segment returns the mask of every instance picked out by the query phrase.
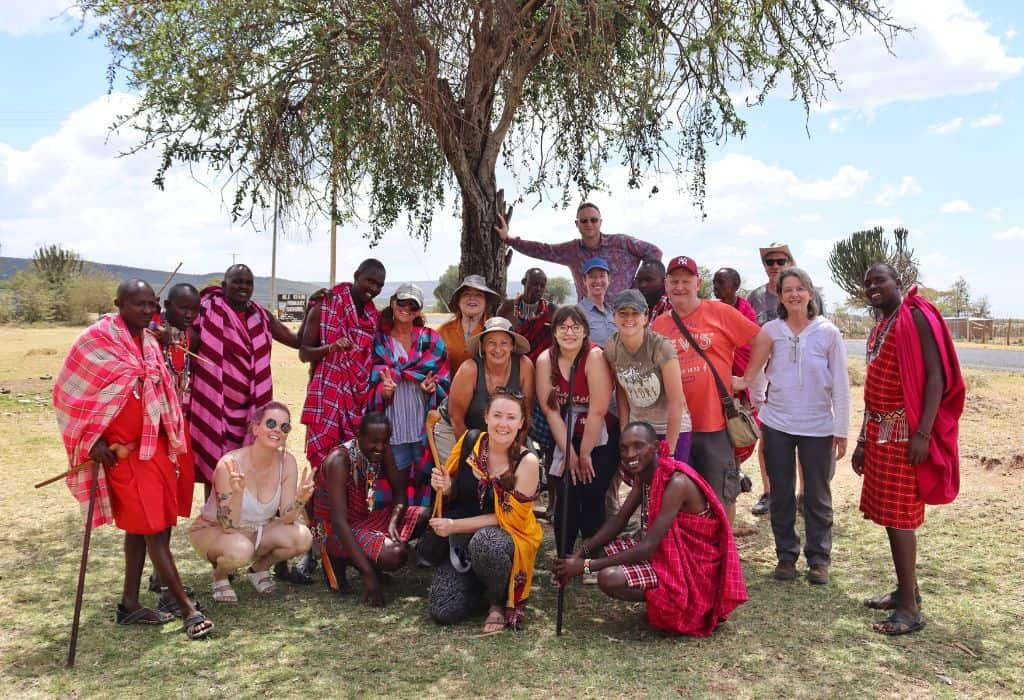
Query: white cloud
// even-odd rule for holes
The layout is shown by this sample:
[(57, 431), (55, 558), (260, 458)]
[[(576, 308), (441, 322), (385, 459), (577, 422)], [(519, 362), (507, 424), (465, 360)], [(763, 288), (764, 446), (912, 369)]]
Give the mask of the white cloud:
[(875, 198), (876, 205), (885, 206), (890, 206), (898, 199), (920, 195), (923, 191), (922, 187), (914, 177), (910, 176), (903, 176), (898, 184), (889, 184), (885, 185)]
[(1004, 38), (1008, 40), (1008, 41), (1013, 39), (1017, 36), (1017, 32), (1014, 28), (1010, 28), (1004, 32)]
[(947, 202), (941, 205), (940, 212), (946, 214), (972, 213), (974, 209), (970, 203), (965, 200), (960, 199)]
[(865, 219), (863, 223), (863, 231), (877, 227), (881, 227), (890, 232), (896, 228), (903, 226), (903, 223), (901, 219), (897, 217), (880, 217), (876, 218)]
[(833, 118), (828, 121), (828, 128), (829, 132), (834, 133), (841, 133), (845, 131), (846, 123), (846, 119)]
[(795, 222), (799, 224), (808, 224), (817, 223), (822, 221), (822, 216), (818, 213), (807, 213), (796, 216)]
[(993, 234), (992, 238), (995, 240), (1011, 240), (1024, 239), (1024, 227), (1014, 226), (1006, 230)]
[(1002, 221), (1004, 216), (1004, 210), (998, 206), (994, 208), (990, 209), (985, 213), (985, 218), (990, 221), (998, 223)]
[(948, 121), (933, 125), (929, 127), (929, 131), (935, 134), (942, 135), (948, 135), (953, 133), (960, 129), (964, 122), (963, 117), (957, 117)]
[(739, 229), (738, 234), (742, 237), (759, 237), (764, 238), (767, 234), (765, 229), (761, 226), (754, 224), (746, 224)]
[(64, 32), (76, 25), (82, 15), (73, 5), (72, 0), (8, 0), (0, 4), (0, 34), (8, 34), (18, 36), (56, 32)]
[(979, 118), (972, 121), (970, 125), (973, 128), (985, 128), (997, 126), (1005, 123), (1002, 114), (992, 113)]
[(1018, 75), (1024, 68), (1024, 58), (1010, 55), (1000, 36), (962, 0), (894, 0), (888, 4), (896, 23), (913, 28), (913, 33), (902, 34), (895, 42), (892, 55), (888, 53), (878, 36), (869, 31), (839, 46), (833, 62), (842, 85), (842, 91), (831, 95), (825, 110), (853, 109), (870, 111), (894, 102), (923, 100), (950, 95), (967, 95), (993, 90), (1001, 83)]

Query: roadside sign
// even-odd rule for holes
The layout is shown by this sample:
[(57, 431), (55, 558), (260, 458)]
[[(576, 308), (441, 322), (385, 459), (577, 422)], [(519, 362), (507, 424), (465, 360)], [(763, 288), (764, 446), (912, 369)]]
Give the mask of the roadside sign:
[(303, 293), (286, 293), (277, 295), (277, 315), (280, 320), (285, 321), (302, 321), (304, 314), (308, 296)]

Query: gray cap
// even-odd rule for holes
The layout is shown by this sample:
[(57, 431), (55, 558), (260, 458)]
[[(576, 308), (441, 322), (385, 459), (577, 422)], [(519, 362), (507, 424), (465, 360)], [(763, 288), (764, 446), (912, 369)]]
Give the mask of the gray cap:
[(400, 301), (407, 300), (414, 300), (422, 310), (424, 304), (424, 298), (422, 290), (414, 284), (410, 283), (403, 283), (398, 286), (393, 294), (393, 298)]
[(648, 313), (649, 309), (648, 303), (643, 295), (639, 290), (633, 289), (626, 289), (615, 296), (611, 304), (612, 312), (617, 312), (625, 308), (632, 308), (642, 313)]
[(453, 312), (457, 312), (458, 303), (458, 299), (462, 291), (468, 288), (475, 289), (482, 292), (489, 297), (489, 303), (493, 305), (500, 301), (501, 297), (498, 293), (488, 287), (484, 277), (476, 274), (472, 274), (466, 276), (453, 293), (449, 302), (449, 310)]

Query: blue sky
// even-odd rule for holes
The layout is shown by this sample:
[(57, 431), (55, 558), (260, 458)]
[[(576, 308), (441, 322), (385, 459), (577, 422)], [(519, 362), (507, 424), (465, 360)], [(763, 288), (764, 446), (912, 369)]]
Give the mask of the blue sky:
[[(873, 36), (855, 39), (838, 49), (833, 63), (844, 85), (805, 121), (802, 108), (780, 96), (744, 114), (750, 127), (746, 139), (734, 139), (709, 154), (707, 216), (702, 222), (678, 182), (666, 180), (655, 198), (626, 188), (620, 172), (605, 173), (612, 191), (590, 195), (601, 206), (605, 232), (628, 232), (659, 244), (667, 255), (688, 254), (707, 267), (735, 266), (751, 289), (765, 280), (756, 249), (773, 241), (787, 242), (832, 304), (844, 297), (828, 278), (825, 259), (834, 240), (871, 225), (906, 226), (921, 262), (923, 282), (943, 288), (963, 274), (975, 296), (987, 295), (996, 316), (1024, 317), (1024, 300), (1017, 277), (1024, 269), (1024, 208), (1019, 175), (1024, 149), (1015, 129), (1024, 122), (1024, 38), (1024, 3), (969, 0), (891, 0), (896, 19), (916, 30), (898, 41), (893, 58)], [(109, 135), (107, 126), (132, 98), (119, 92), (107, 97), (105, 46), (83, 33), (70, 36), (71, 19), (57, 17), (68, 0), (9, 0), (0, 4), (0, 149), (0, 255), (28, 257), (42, 243), (59, 243), (97, 261), (170, 269), (181, 261), (186, 272), (202, 273), (225, 269), (234, 254), (261, 274), (270, 274), (270, 235), (231, 223), (218, 185), (199, 183), (177, 170), (162, 193), (150, 184), (156, 165), (153, 153), (119, 159), (115, 155), (131, 143), (129, 134)], [(352, 225), (341, 230), (338, 268), (343, 279), (364, 256), (383, 258), (391, 280), (435, 278), (457, 259), (458, 225), (450, 205), (437, 216), (433, 238), (427, 249), (398, 229), (373, 250), (360, 237), (366, 226)], [(315, 231), (290, 231), (279, 245), (278, 275), (292, 279), (325, 280), (328, 275), (326, 222)], [(517, 208), (512, 233), (553, 242), (574, 236), (573, 212), (529, 203)], [(509, 277), (514, 279), (535, 262), (516, 255)], [(550, 274), (565, 275), (557, 266), (546, 266)]]

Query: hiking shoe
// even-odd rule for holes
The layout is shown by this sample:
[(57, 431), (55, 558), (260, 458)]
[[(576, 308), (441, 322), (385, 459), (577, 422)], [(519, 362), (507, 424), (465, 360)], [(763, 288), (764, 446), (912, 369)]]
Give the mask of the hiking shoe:
[(829, 566), (826, 564), (817, 564), (810, 567), (807, 572), (807, 579), (810, 584), (823, 585), (828, 584), (830, 580), (829, 573)]
[(760, 516), (768, 514), (770, 510), (770, 493), (763, 493), (750, 511), (754, 515)]
[(773, 573), (773, 579), (780, 581), (791, 581), (795, 579), (797, 574), (795, 562), (791, 561), (780, 561), (777, 565)]

